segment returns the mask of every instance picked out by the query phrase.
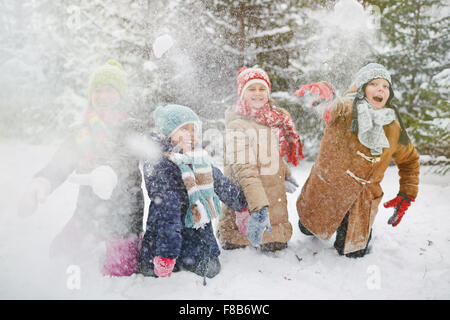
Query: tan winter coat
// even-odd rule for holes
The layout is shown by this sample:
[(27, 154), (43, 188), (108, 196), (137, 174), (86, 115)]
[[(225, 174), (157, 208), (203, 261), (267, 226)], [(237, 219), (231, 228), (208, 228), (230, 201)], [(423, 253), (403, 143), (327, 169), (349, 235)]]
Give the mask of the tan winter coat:
[[(250, 212), (258, 210), (265, 206), (268, 206), (269, 215), (272, 232), (264, 231), (262, 243), (277, 242), (285, 243), (292, 237), (292, 227), (288, 219), (287, 202), (285, 180), (291, 173), (287, 164), (279, 154), (278, 140), (269, 127), (257, 123), (249, 118), (238, 115), (234, 112), (234, 107), (229, 107), (225, 113), (226, 132), (225, 137), (225, 161), (224, 174), (229, 177), (243, 189), (247, 200)], [(219, 220), (217, 235), (219, 240), (222, 244), (226, 242), (238, 245), (251, 245), (246, 236), (240, 233), (235, 222), (235, 212), (224, 205), (222, 214)], [(285, 110), (280, 108), (279, 110), (288, 114)]]
[(413, 144), (402, 145), (398, 142), (401, 128), (397, 120), (383, 127), (390, 144), (390, 148), (384, 148), (381, 156), (371, 156), (370, 150), (359, 142), (356, 134), (351, 133), (350, 126), (353, 118), (352, 105), (352, 100), (347, 99), (340, 101), (332, 113), (330, 122), (326, 126), (319, 154), (297, 200), (297, 208), (300, 221), (309, 230), (321, 239), (328, 240), (338, 228), (348, 211), (349, 219), (344, 251), (345, 254), (365, 248), (383, 193), (380, 183), (392, 158), (399, 169), (400, 183), (399, 191), (413, 197), (417, 197), (419, 178), (419, 156)]

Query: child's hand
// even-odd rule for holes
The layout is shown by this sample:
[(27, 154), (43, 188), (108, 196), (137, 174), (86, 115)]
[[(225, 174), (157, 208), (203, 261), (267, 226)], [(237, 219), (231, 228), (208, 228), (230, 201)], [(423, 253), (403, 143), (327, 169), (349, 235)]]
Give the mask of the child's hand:
[(331, 102), (336, 96), (336, 92), (333, 86), (326, 82), (318, 82), (316, 83), (308, 84), (301, 87), (296, 91), (295, 90), (294, 95), (301, 97), (306, 94), (315, 95), (319, 96), (312, 102), (312, 106), (316, 106), (324, 102)]
[(264, 232), (267, 229), (270, 233), (272, 230), (269, 219), (268, 210), (267, 205), (261, 209), (253, 212), (252, 212), (247, 224), (247, 237), (253, 246), (257, 246), (261, 244)]
[(415, 199), (414, 198), (402, 193), (398, 193), (397, 197), (383, 204), (385, 208), (394, 207), (395, 209), (394, 213), (388, 221), (388, 224), (390, 224), (394, 227), (398, 225), (400, 222), (403, 216), (410, 205), (410, 203), (415, 201)]
[(316, 83), (308, 84), (301, 87), (296, 91), (295, 90), (294, 95), (301, 97), (307, 94), (313, 96), (317, 96), (312, 102), (312, 106), (316, 107), (320, 105), (324, 105), (326, 109), (323, 112), (323, 117), (324, 121), (328, 123), (330, 119), (331, 112), (329, 108), (336, 97), (336, 92), (333, 86), (326, 82), (318, 82)]
[(166, 258), (158, 256), (155, 256), (153, 261), (154, 265), (154, 270), (155, 274), (159, 277), (170, 277), (172, 274), (172, 272), (176, 262), (176, 258)]
[(250, 215), (247, 207), (244, 210), (236, 212), (235, 213), (236, 218), (235, 219), (236, 224), (238, 227), (239, 232), (245, 236), (247, 236), (247, 223), (250, 217)]

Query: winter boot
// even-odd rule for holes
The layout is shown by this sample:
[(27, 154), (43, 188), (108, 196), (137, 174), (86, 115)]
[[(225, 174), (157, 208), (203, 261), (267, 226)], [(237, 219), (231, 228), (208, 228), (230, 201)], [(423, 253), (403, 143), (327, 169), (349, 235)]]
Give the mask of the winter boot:
[(287, 243), (277, 242), (268, 242), (270, 243), (265, 243), (260, 245), (260, 250), (264, 252), (272, 252), (285, 249), (286, 247), (287, 249)]
[[(341, 224), (337, 230), (336, 233), (336, 238), (334, 244), (334, 246), (337, 251), (339, 255), (344, 255), (344, 249), (348, 223), (348, 213), (344, 218)], [(371, 239), (372, 233), (372, 229), (370, 232), (369, 238), (367, 242), (366, 247), (363, 249), (346, 254), (345, 255), (346, 257), (351, 258), (359, 258), (365, 256), (368, 252), (368, 246)]]
[(151, 268), (145, 267), (140, 263), (138, 267), (137, 273), (139, 273), (146, 277), (157, 277), (157, 276), (154, 271), (152, 266)]
[(198, 275), (203, 277), (204, 276), (208, 278), (212, 278), (216, 276), (220, 271), (221, 270), (221, 266), (220, 262), (218, 258), (215, 258), (211, 260), (204, 260), (200, 261), (197, 265), (186, 265), (186, 264), (182, 266), (181, 270), (186, 270), (194, 273)]
[(216, 276), (220, 271), (221, 270), (221, 266), (220, 262), (218, 258), (214, 258), (216, 259), (210, 260), (207, 264), (206, 269), (204, 272), (202, 269), (201, 273), (194, 271), (197, 274), (206, 276), (208, 278), (212, 278)]
[(300, 231), (304, 234), (309, 236), (313, 236), (314, 234), (309, 231), (301, 222), (299, 219), (298, 223)]
[(357, 251), (346, 254), (345, 256), (349, 258), (359, 258), (363, 257), (369, 252), (368, 247), (369, 243), (371, 239), (372, 234), (372, 230), (371, 229), (370, 234), (365, 248)]
[(228, 242), (224, 242), (221, 247), (223, 248), (221, 249), (227, 250), (231, 250), (244, 248), (246, 247), (245, 245), (241, 245), (233, 244)]

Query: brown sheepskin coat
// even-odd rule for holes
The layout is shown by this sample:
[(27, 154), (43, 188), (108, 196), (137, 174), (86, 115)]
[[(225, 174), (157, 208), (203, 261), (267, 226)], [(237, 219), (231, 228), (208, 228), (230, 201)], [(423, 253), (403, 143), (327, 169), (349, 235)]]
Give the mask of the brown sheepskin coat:
[[(287, 202), (285, 180), (291, 173), (287, 163), (279, 155), (278, 140), (269, 127), (259, 124), (247, 117), (238, 115), (234, 111), (233, 105), (226, 110), (225, 115), (226, 132), (225, 137), (225, 159), (224, 174), (241, 187), (245, 194), (250, 212), (258, 210), (267, 205), (272, 232), (265, 231), (263, 236), (262, 243), (278, 242), (285, 243), (292, 237), (292, 227), (288, 219)], [(235, 222), (235, 212), (224, 205), (222, 214), (219, 220), (217, 234), (219, 240), (222, 244), (226, 242), (238, 245), (251, 245), (246, 236), (240, 233)], [(277, 109), (288, 114), (284, 109)]]
[(397, 120), (383, 127), (390, 144), (390, 148), (384, 148), (381, 156), (372, 156), (369, 149), (360, 143), (356, 134), (351, 133), (350, 128), (353, 116), (352, 99), (341, 100), (332, 113), (330, 121), (326, 126), (319, 153), (316, 160), (297, 200), (297, 207), (299, 218), (303, 225), (320, 239), (327, 240), (335, 233), (348, 211), (349, 213), (348, 227), (345, 242), (344, 255), (365, 248), (383, 193), (380, 183), (388, 166), (393, 159), (398, 168), (400, 189), (399, 191), (413, 197), (417, 197), (419, 178), (419, 156), (413, 144), (403, 145), (399, 144), (399, 137), (401, 128)]

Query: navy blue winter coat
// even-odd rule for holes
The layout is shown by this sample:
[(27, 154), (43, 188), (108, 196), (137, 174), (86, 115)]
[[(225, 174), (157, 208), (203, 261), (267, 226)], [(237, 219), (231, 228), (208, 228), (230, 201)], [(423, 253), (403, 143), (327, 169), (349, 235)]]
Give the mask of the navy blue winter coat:
[[(179, 168), (165, 157), (161, 157), (157, 164), (144, 163), (144, 178), (147, 191), (151, 202), (148, 215), (145, 234), (143, 238), (140, 260), (140, 269), (145, 273), (153, 271), (153, 257), (158, 256), (177, 259), (175, 268), (183, 268), (190, 269), (194, 268), (207, 259), (211, 260), (216, 258), (221, 254), (213, 230), (211, 222), (207, 223), (204, 228), (189, 228), (184, 225), (184, 220), (189, 204), (188, 195)], [(217, 168), (212, 166), (214, 182), (214, 190), (221, 201), (234, 210), (239, 211), (247, 207), (247, 203), (243, 192), (235, 185)], [(165, 150), (171, 148), (168, 141), (159, 141)]]

